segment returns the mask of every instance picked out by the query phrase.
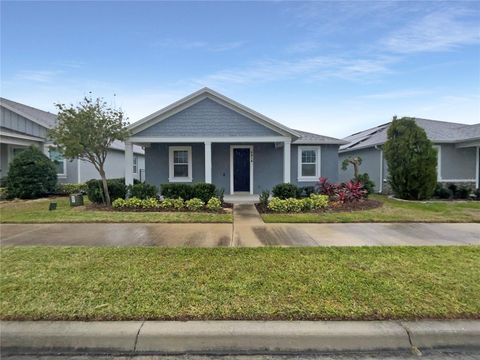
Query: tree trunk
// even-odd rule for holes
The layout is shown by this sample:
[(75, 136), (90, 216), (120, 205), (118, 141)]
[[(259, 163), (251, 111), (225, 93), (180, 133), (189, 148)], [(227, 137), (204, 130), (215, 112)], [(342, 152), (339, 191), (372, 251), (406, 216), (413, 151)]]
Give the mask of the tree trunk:
[(107, 206), (111, 206), (111, 202), (110, 195), (108, 189), (107, 181), (106, 177), (105, 172), (103, 169), (103, 165), (102, 167), (100, 167), (99, 171), (102, 181), (103, 189), (105, 197), (105, 202)]
[(353, 166), (354, 170), (354, 178), (356, 179), (358, 178), (359, 168), (357, 161), (353, 160), (355, 161), (352, 161)]

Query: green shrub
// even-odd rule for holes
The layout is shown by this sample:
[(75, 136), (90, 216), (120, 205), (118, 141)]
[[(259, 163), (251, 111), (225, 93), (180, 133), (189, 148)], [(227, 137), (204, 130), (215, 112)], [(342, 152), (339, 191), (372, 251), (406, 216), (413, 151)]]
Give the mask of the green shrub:
[(163, 184), (160, 186), (161, 194), (164, 198), (168, 198), (173, 199), (181, 198), (187, 200), (193, 198), (193, 189), (191, 185), (185, 184), (179, 184), (174, 183), (170, 184)]
[(301, 192), (301, 196), (304, 197), (308, 198), (310, 195), (315, 193), (315, 187), (313, 186), (305, 186), (300, 188)]
[[(102, 182), (102, 180), (92, 179), (86, 182), (87, 188), (87, 195), (90, 201), (94, 203), (99, 204), (105, 203)], [(108, 179), (107, 184), (111, 200), (112, 199), (125, 198), (127, 189), (124, 178), (120, 178), (116, 179)]]
[(329, 203), (329, 197), (328, 195), (316, 194), (311, 194), (309, 198), (312, 202), (312, 209), (317, 209), (324, 208), (328, 207)]
[(224, 203), (224, 189), (222, 188), (216, 190), (215, 195), (220, 201), (223, 206)]
[(421, 200), (430, 198), (433, 194), (435, 189), (437, 177), (437, 153), (433, 146), (432, 142), (427, 138), (425, 131), (416, 124), (414, 119), (410, 118), (404, 118), (397, 120), (395, 117), (388, 129), (388, 139), (384, 146), (384, 150), (385, 158), (388, 164), (389, 172), (389, 183), (396, 197), (409, 200)]
[(307, 198), (297, 199), (295, 198), (281, 199), (277, 197), (273, 197), (269, 202), (267, 207), (272, 211), (277, 212), (291, 212), (298, 213), (298, 212), (314, 210), (328, 207), (329, 201), (329, 197), (326, 195), (316, 194), (312, 194)]
[(268, 209), (275, 212), (285, 212), (287, 211), (286, 200), (278, 198), (279, 197), (274, 197), (269, 201), (268, 205)]
[(296, 213), (300, 212), (304, 210), (304, 204), (303, 199), (289, 198), (285, 200), (284, 199), (286, 206), (286, 211), (288, 212), (292, 212)]
[(127, 207), (127, 200), (120, 198), (116, 199), (112, 202), (112, 207), (115, 208), (123, 208)]
[(295, 198), (299, 198), (301, 195), (301, 189), (296, 186), (296, 185), (288, 183), (281, 183), (283, 184), (278, 184), (273, 187), (272, 192), (273, 197), (277, 197), (281, 199)]
[(176, 199), (171, 198), (167, 198), (162, 201), (159, 203), (160, 208), (172, 210), (181, 210), (184, 208), (185, 204), (183, 199), (181, 198), (174, 198)]
[(447, 199), (451, 198), (453, 194), (452, 194), (451, 190), (448, 189), (444, 187), (441, 183), (437, 183), (433, 196), (440, 199)]
[(202, 209), (205, 205), (205, 204), (201, 199), (197, 198), (193, 198), (191, 199), (186, 201), (185, 203), (185, 207), (189, 210), (194, 211), (198, 211)]
[(193, 192), (192, 196), (193, 198), (197, 198), (201, 200), (205, 203), (206, 203), (210, 200), (209, 199), (216, 196), (216, 188), (214, 184), (202, 183), (197, 183), (193, 185)]
[(128, 191), (131, 197), (136, 197), (142, 199), (155, 198), (157, 195), (157, 190), (156, 186), (150, 184), (144, 183), (139, 183), (137, 184), (129, 185), (128, 187)]
[(259, 197), (259, 201), (260, 205), (264, 208), (266, 208), (268, 207), (268, 203), (270, 195), (270, 191), (269, 190), (266, 190), (262, 191)]
[(66, 183), (62, 183), (57, 185), (56, 193), (59, 195), (69, 195), (73, 194), (86, 193), (87, 191), (87, 186), (86, 184)]
[(466, 185), (462, 185), (460, 186), (459, 186), (455, 194), (455, 198), (460, 199), (468, 199), (471, 193), (472, 193), (472, 189), (468, 186)]
[(372, 194), (374, 191), (375, 183), (369, 178), (369, 174), (367, 173), (363, 173), (365, 174), (359, 174), (356, 178), (356, 180), (362, 183), (364, 189), (367, 191), (367, 197), (368, 195), (368, 194)]
[(37, 198), (54, 193), (57, 185), (57, 172), (55, 164), (43, 153), (38, 148), (31, 146), (23, 151), (14, 158), (9, 167), (7, 185), (7, 198), (19, 198), (26, 199)]
[(213, 198), (210, 198), (206, 205), (206, 208), (211, 211), (218, 211), (222, 209), (222, 203), (220, 199), (216, 197), (211, 197)]

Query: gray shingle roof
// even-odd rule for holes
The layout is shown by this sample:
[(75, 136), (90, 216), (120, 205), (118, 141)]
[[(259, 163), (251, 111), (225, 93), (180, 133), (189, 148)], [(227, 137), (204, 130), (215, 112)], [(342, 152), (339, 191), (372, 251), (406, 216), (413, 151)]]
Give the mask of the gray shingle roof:
[[(55, 114), (48, 112), (26, 105), (10, 100), (0, 97), (0, 105), (4, 106), (9, 109), (48, 129), (54, 128), (57, 122), (57, 118)], [(118, 141), (114, 141), (110, 147), (110, 148), (114, 150), (125, 151), (125, 143)], [(144, 154), (144, 149), (140, 146), (134, 144), (133, 151), (138, 154)]]
[[(415, 118), (417, 125), (423, 128), (431, 141), (437, 143), (453, 143), (471, 140), (480, 139), (480, 124), (469, 125), (458, 123), (447, 122), (420, 118)], [(390, 123), (386, 123), (373, 128), (356, 133), (344, 138), (348, 143), (340, 147), (340, 151), (346, 151), (362, 149), (385, 143), (387, 139), (387, 131)]]
[(4, 105), (4, 106), (38, 124), (48, 129), (53, 128), (56, 124), (57, 119), (55, 114), (48, 112), (29, 106), (10, 100), (0, 97), (0, 105)]
[(331, 137), (316, 134), (298, 130), (293, 130), (301, 135), (301, 137), (300, 138), (294, 141), (293, 140), (293, 144), (346, 144), (347, 142), (343, 140)]

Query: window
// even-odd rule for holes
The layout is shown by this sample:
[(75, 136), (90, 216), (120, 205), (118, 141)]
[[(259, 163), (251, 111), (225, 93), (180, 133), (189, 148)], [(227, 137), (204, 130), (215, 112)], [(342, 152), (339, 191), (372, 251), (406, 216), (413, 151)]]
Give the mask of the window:
[(192, 182), (192, 155), (190, 146), (170, 146), (169, 149), (169, 182)]
[(14, 148), (12, 149), (13, 155), (13, 157), (15, 157), (19, 154), (25, 150), (25, 148)]
[(133, 156), (133, 172), (135, 175), (138, 171), (138, 167), (137, 166), (138, 162), (138, 158), (137, 156)]
[(316, 181), (320, 176), (320, 147), (317, 146), (313, 147), (308, 147), (300, 146), (298, 152), (298, 181)]
[(64, 156), (58, 150), (54, 148), (50, 148), (49, 151), (49, 158), (53, 161), (56, 166), (57, 170), (57, 175), (60, 176), (66, 176), (66, 162)]

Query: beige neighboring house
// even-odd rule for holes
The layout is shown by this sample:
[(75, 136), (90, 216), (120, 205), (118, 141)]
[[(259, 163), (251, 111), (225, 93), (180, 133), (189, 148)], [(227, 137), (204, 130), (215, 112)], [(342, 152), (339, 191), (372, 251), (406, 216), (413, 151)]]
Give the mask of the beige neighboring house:
[[(91, 163), (77, 159), (71, 161), (64, 159), (47, 138), (47, 132), (57, 124), (56, 115), (33, 107), (0, 97), (0, 179), (8, 174), (9, 165), (15, 156), (29, 146), (34, 145), (42, 149), (46, 155), (56, 162), (58, 179), (59, 183), (83, 183), (94, 178), (100, 178), (98, 173)], [(112, 145), (107, 158), (105, 167), (107, 178), (120, 178), (125, 177), (125, 146), (123, 142), (116, 141)], [(144, 181), (145, 177), (145, 160), (143, 147), (135, 146), (133, 150), (133, 161), (131, 169), (131, 176), (136, 179)]]

